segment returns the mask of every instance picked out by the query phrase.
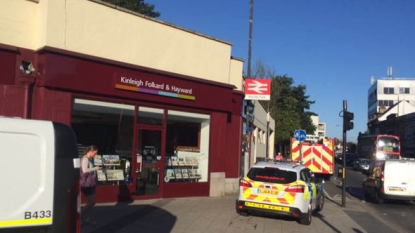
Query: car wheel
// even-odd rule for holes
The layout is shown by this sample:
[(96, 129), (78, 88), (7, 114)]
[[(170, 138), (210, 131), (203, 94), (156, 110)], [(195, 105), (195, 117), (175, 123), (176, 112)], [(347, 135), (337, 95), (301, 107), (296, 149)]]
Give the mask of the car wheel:
[(322, 194), (320, 198), (319, 202), (317, 206), (316, 211), (320, 211), (324, 208), (325, 198), (323, 194)]
[(299, 223), (302, 225), (310, 225), (311, 223), (312, 217), (312, 213), (311, 204), (309, 204), (308, 209), (308, 211), (305, 217), (299, 219)]

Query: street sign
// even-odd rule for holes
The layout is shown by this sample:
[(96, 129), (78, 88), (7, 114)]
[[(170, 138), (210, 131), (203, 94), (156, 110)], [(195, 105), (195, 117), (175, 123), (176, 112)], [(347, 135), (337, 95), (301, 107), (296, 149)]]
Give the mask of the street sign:
[(294, 137), (296, 140), (301, 142), (305, 140), (306, 138), (306, 134), (305, 130), (299, 129), (297, 129), (294, 133)]
[(271, 86), (271, 80), (269, 79), (245, 79), (245, 100), (270, 100)]

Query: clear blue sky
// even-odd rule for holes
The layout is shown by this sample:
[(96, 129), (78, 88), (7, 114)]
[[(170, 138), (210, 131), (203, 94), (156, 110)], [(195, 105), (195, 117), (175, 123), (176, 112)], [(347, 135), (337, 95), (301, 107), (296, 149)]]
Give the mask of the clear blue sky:
[[(358, 132), (365, 132), (367, 122), (367, 93), (370, 86), (370, 77), (380, 78), (387, 76), (387, 67), (392, 66), (394, 77), (415, 77), (415, 0), (410, 0), (254, 0), (254, 8), (251, 65), (260, 60), (278, 75), (286, 75), (293, 78), (296, 85), (302, 84), (306, 85), (309, 99), (317, 102), (309, 110), (318, 114), (320, 121), (326, 123), (328, 137), (342, 138), (342, 119), (339, 114), (343, 107), (343, 100), (347, 100), (349, 111), (355, 112), (354, 130), (348, 131), (348, 141), (356, 141)], [(145, 0), (146, 3), (155, 4), (155, 10), (161, 13), (160, 20), (232, 43), (232, 56), (245, 60), (244, 67), (246, 73), (248, 61), (249, 12), (250, 0)]]

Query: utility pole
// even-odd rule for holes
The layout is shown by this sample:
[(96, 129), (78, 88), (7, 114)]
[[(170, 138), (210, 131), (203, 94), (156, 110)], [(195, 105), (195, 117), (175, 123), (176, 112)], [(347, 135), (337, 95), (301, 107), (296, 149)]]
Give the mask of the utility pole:
[[(250, 0), (250, 9), (249, 28), (248, 49), (248, 57), (247, 78), (251, 78), (251, 60), (252, 40), (252, 34), (253, 14), (254, 0)], [(247, 168), (249, 169), (251, 165), (251, 149), (250, 142), (251, 134), (248, 130), (249, 120), (249, 105), (250, 101), (249, 100), (245, 100), (246, 108), (246, 131), (247, 149), (245, 155), (248, 155), (248, 159)]]
[(247, 75), (250, 79), (251, 77), (251, 59), (252, 41), (252, 32), (253, 20), (253, 16), (254, 0), (250, 0), (250, 10), (249, 27), (249, 36), (248, 53), (248, 60)]

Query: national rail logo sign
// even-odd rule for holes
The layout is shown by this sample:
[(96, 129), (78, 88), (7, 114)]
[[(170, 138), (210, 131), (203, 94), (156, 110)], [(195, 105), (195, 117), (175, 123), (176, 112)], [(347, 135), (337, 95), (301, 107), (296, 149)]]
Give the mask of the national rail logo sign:
[(271, 80), (269, 79), (245, 79), (245, 100), (270, 100), (271, 86)]

